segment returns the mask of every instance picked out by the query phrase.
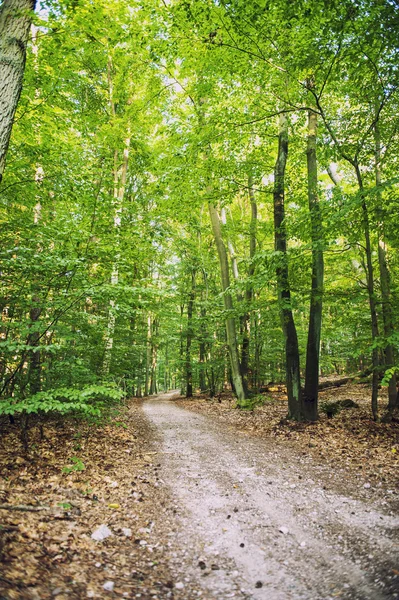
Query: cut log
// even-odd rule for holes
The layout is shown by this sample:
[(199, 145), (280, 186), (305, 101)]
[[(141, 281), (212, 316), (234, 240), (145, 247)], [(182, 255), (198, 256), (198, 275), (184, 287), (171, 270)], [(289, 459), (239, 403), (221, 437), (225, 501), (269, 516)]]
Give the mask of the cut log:
[(355, 380), (357, 379), (353, 376), (349, 376), (338, 379), (324, 381), (319, 383), (319, 385), (318, 389), (321, 390), (327, 389), (331, 387), (339, 387)]

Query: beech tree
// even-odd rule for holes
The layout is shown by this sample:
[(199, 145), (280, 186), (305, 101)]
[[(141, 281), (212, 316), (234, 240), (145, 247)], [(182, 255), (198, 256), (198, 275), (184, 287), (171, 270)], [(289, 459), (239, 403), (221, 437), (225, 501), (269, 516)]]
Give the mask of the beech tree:
[(32, 18), (32, 14), (37, 0), (3, 0), (0, 9), (0, 182), (2, 180), (7, 152), (16, 110), (21, 92), (25, 67), (26, 55), (26, 50)]

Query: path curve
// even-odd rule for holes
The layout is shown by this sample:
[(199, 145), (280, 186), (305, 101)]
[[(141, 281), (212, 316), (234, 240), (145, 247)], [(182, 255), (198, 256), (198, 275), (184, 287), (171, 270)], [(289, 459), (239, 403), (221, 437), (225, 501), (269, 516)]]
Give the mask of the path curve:
[(309, 470), (304, 471), (294, 452), (285, 452), (283, 457), (273, 447), (273, 441), (256, 439), (228, 430), (225, 425), (178, 407), (171, 400), (174, 394), (168, 393), (145, 402), (144, 411), (158, 433), (158, 449), (164, 479), (182, 512), (179, 523), (182, 552), (182, 567), (188, 579), (196, 579), (203, 591), (203, 597), (220, 599), (237, 598), (280, 600), (330, 600), (337, 599), (378, 600), (399, 598), (398, 557), (398, 517), (383, 512), (376, 507), (326, 489)]

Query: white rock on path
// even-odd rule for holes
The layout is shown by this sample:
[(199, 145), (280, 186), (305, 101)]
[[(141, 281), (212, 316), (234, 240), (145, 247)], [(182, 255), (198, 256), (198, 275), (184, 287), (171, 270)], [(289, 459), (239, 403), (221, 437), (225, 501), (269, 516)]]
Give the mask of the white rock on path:
[(108, 581), (103, 585), (103, 589), (106, 591), (111, 591), (111, 593), (114, 589), (115, 584), (114, 583), (113, 581)]
[(283, 526), (279, 528), (279, 532), (285, 535), (289, 533), (289, 529), (287, 527)]
[(92, 533), (91, 538), (97, 541), (101, 541), (113, 535), (112, 531), (109, 529), (107, 525), (103, 524)]

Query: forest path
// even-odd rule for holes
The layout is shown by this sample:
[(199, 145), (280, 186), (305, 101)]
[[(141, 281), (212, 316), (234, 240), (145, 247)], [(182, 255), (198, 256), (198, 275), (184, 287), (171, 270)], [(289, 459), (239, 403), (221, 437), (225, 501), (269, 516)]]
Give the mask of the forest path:
[(384, 513), (372, 504), (362, 502), (332, 489), (328, 481), (321, 480), (317, 468), (305, 467), (293, 451), (277, 452), (272, 440), (252, 439), (243, 434), (229, 431), (226, 427), (205, 417), (177, 407), (171, 400), (173, 393), (159, 396), (144, 403), (144, 412), (155, 427), (163, 478), (175, 500), (177, 509), (179, 549), (176, 561), (181, 564), (187, 582), (196, 580), (203, 590), (202, 598), (242, 598), (278, 600), (324, 600), (337, 598), (371, 600), (386, 598), (399, 598), (399, 582), (395, 568), (398, 556), (397, 530), (399, 519), (391, 514)]

